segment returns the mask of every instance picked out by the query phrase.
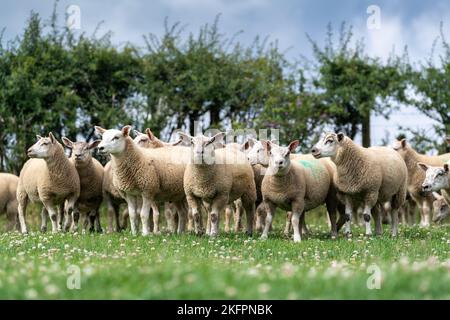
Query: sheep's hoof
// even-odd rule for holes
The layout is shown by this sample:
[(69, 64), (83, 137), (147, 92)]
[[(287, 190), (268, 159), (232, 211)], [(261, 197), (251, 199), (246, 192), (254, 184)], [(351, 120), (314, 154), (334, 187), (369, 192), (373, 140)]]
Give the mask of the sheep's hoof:
[(293, 241), (295, 242), (293, 243), (300, 243), (301, 242), (301, 238), (299, 236), (298, 238), (294, 237)]
[(47, 227), (45, 226), (46, 227), (41, 227), (40, 230), (42, 233), (46, 233), (47, 231)]
[(251, 237), (252, 237), (253, 233), (252, 231), (246, 231), (246, 236)]
[(267, 240), (268, 238), (269, 237), (265, 234), (262, 234), (260, 238), (262, 240)]
[(348, 239), (352, 238), (352, 233), (351, 232), (347, 232), (346, 234), (345, 232), (345, 237)]
[(331, 238), (332, 240), (336, 240), (338, 237), (338, 235), (336, 234), (331, 234)]

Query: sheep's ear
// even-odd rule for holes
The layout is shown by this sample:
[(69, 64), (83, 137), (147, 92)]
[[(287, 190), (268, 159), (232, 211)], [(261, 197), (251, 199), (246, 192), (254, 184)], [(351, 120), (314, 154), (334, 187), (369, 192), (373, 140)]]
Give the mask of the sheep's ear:
[(337, 138), (340, 143), (343, 139), (344, 139), (345, 135), (343, 132), (339, 132), (338, 134), (337, 132)]
[(123, 127), (122, 130), (121, 130), (124, 137), (129, 136), (130, 131), (132, 127), (129, 125), (127, 125)]
[(147, 135), (150, 139), (151, 140), (155, 140), (155, 137), (151, 130), (150, 130), (148, 127), (145, 131)]
[(56, 140), (52, 132), (50, 132), (49, 135), (50, 140), (53, 145), (56, 141)]
[(72, 149), (73, 147), (73, 142), (69, 139), (66, 137), (62, 137), (62, 140), (65, 146), (68, 148)]
[(101, 136), (103, 135), (103, 133), (107, 130), (99, 126), (95, 126), (95, 128), (94, 126), (96, 133)]
[(447, 137), (446, 140), (449, 145), (450, 145), (450, 137)]
[(299, 140), (295, 140), (291, 142), (288, 147), (290, 152), (292, 153), (299, 145)]
[(38, 135), (36, 135), (37, 140), (43, 139), (42, 138), (42, 136)]
[(142, 134), (142, 133), (137, 130), (133, 130), (133, 132), (136, 137)]
[(261, 145), (262, 143), (263, 148), (269, 152), (271, 151), (271, 142), (266, 140), (261, 140)]
[(435, 199), (438, 200), (445, 198), (440, 194), (436, 192), (433, 191), (432, 193)]
[(95, 148), (100, 144), (102, 140), (96, 140), (94, 141), (90, 143), (89, 142), (88, 149), (90, 150)]
[(428, 167), (429, 169), (428, 165), (427, 165), (423, 163), (419, 162), (418, 164), (417, 162), (417, 166), (422, 169), (422, 170), (427, 171)]
[(180, 135), (181, 140), (189, 144), (193, 143), (192, 142), (192, 138), (194, 138), (188, 134), (185, 133), (180, 131), (179, 133), (178, 131), (179, 137)]
[(208, 142), (208, 144), (215, 142), (216, 143), (223, 143), (223, 139), (225, 135), (225, 133), (224, 132), (220, 132), (210, 138)]
[(178, 141), (170, 143), (169, 145), (172, 146), (176, 146), (180, 144), (180, 143), (184, 140), (180, 138)]
[(402, 138), (400, 142), (403, 149), (404, 147), (405, 149), (407, 141), (406, 140), (404, 137), (403, 140)]
[(444, 169), (444, 171), (448, 173), (449, 171), (449, 164), (447, 163), (443, 165)]
[(277, 139), (272, 139), (270, 140), (272, 144), (278, 144), (279, 143)]

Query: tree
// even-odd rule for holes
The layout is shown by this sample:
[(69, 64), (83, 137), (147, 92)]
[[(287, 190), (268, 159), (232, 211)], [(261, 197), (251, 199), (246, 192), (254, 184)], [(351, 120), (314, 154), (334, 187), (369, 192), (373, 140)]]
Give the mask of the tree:
[(353, 34), (351, 27), (347, 29), (344, 22), (340, 30), (339, 42), (336, 49), (333, 44), (333, 31), (331, 25), (328, 26), (327, 40), (325, 47), (321, 48), (308, 36), (313, 48), (316, 72), (313, 76), (313, 90), (320, 95), (318, 107), (335, 127), (338, 130), (343, 130), (353, 139), (357, 133), (362, 132), (362, 142), (365, 147), (370, 146), (370, 118), (372, 114), (382, 115), (387, 118), (393, 109), (388, 102), (390, 98), (399, 99), (403, 97), (406, 85), (404, 77), (399, 68), (401, 62), (400, 58), (392, 58), (384, 65), (378, 59), (369, 57), (365, 54), (362, 42), (357, 42), (354, 48), (350, 47)]

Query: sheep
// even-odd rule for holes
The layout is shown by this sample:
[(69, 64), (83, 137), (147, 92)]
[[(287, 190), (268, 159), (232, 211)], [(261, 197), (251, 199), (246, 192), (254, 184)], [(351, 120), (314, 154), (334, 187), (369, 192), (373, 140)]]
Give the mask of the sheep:
[(65, 136), (62, 140), (65, 146), (71, 150), (71, 155), (70, 160), (74, 165), (78, 173), (80, 181), (80, 194), (75, 206), (76, 210), (72, 223), (71, 230), (76, 231), (78, 227), (78, 221), (80, 214), (84, 217), (82, 226), (85, 233), (88, 221), (90, 225), (89, 231), (93, 231), (102, 232), (100, 220), (100, 214), (99, 209), (102, 203), (103, 199), (102, 187), (103, 183), (104, 168), (99, 161), (92, 157), (91, 151), (97, 147), (101, 140), (96, 140), (90, 143), (84, 142), (73, 142)]
[(243, 153), (232, 148), (218, 148), (215, 142), (222, 142), (225, 133), (219, 133), (210, 138), (200, 135), (193, 137), (187, 134), (180, 132), (179, 133), (183, 141), (192, 145), (191, 150), (191, 161), (186, 167), (184, 175), (184, 188), (189, 207), (191, 209), (194, 220), (194, 228), (196, 235), (202, 232), (200, 227), (202, 202), (209, 204), (211, 208), (210, 213), (211, 226), (209, 235), (213, 237), (218, 234), (219, 219), (219, 215), (225, 208), (227, 204), (239, 198), (241, 198), (247, 217), (246, 233), (251, 236), (253, 229), (253, 218), (255, 209), (256, 191), (252, 168), (245, 158)]
[(425, 172), (416, 165), (420, 162), (428, 165), (437, 166), (442, 166), (446, 161), (450, 160), (450, 153), (437, 156), (429, 156), (417, 153), (406, 141), (405, 138), (399, 141), (397, 139), (392, 145), (393, 149), (397, 151), (405, 161), (408, 171), (408, 191), (418, 206), (421, 215), (420, 224), (422, 227), (426, 227), (430, 225), (431, 213), (433, 198), (430, 192), (424, 192), (422, 189), (422, 184), (425, 178)]
[(132, 126), (125, 126), (120, 130), (111, 129), (109, 130), (96, 126), (95, 131), (102, 136), (102, 141), (98, 146), (99, 152), (111, 154), (111, 158), (113, 178), (113, 184), (127, 203), (132, 235), (136, 235), (137, 206), (142, 198), (142, 206), (140, 212), (143, 235), (149, 235), (149, 215), (150, 207), (153, 211), (153, 232), (159, 235), (159, 209), (156, 201), (172, 201), (177, 208), (179, 216), (179, 224), (177, 232), (180, 233), (184, 231), (185, 221), (183, 202), (185, 198), (183, 187), (183, 176), (189, 154), (189, 148), (177, 146), (153, 149), (144, 149), (137, 146), (129, 135)]
[(11, 231), (18, 226), (18, 222), (17, 217), (18, 213), (17, 209), (18, 205), (16, 196), (17, 188), (19, 177), (9, 173), (0, 173), (0, 214), (5, 213), (8, 221), (6, 227), (6, 231)]
[[(322, 188), (326, 188), (328, 192), (325, 202), (328, 210), (331, 229), (331, 237), (336, 239), (338, 230), (343, 224), (344, 215), (341, 215), (339, 220), (336, 224), (336, 209), (343, 211), (342, 205), (337, 201), (336, 194), (332, 179), (335, 169), (335, 165), (328, 159), (324, 159), (316, 160), (312, 155), (290, 154), (290, 159), (298, 164), (308, 171), (307, 175), (310, 179), (305, 180), (311, 184), (318, 185)], [(247, 157), (253, 167), (255, 175), (255, 181), (258, 193), (257, 208), (256, 228), (259, 229), (263, 228), (265, 213), (267, 209), (263, 204), (258, 205), (259, 199), (262, 203), (261, 187), (262, 181), (270, 161), (270, 158), (263, 145), (260, 141), (250, 138), (249, 145), (243, 145), (248, 150)], [(284, 234), (288, 237), (291, 225), (292, 212), (287, 212)], [(304, 215), (301, 215), (300, 222), (303, 233), (308, 234), (309, 232), (304, 221)], [(322, 174), (323, 179), (312, 179), (311, 174), (316, 176), (318, 171), (323, 171)], [(271, 226), (268, 227), (270, 232)], [(276, 142), (272, 141), (273, 145)], [(329, 172), (327, 175), (325, 171)]]
[(447, 193), (446, 197), (436, 192), (433, 192), (433, 196), (435, 197), (435, 201), (433, 203), (433, 213), (434, 215), (433, 222), (437, 223), (441, 223), (450, 213), (450, 198)]
[[(178, 145), (183, 141), (180, 138), (178, 141), (170, 143), (163, 142), (154, 135), (148, 127), (143, 134), (137, 130), (134, 130), (135, 136), (133, 140), (137, 145), (143, 148), (149, 149), (160, 148), (170, 146), (174, 146)], [(170, 232), (174, 233), (176, 229), (176, 224), (175, 219), (176, 209), (174, 205), (167, 201), (164, 206), (164, 212), (168, 228)]]
[(111, 161), (108, 161), (104, 168), (103, 182), (102, 185), (103, 198), (106, 202), (108, 214), (108, 223), (107, 232), (112, 233), (114, 229), (116, 232), (120, 232), (121, 230), (126, 229), (126, 225), (128, 214), (127, 208), (123, 214), (123, 221), (121, 224), (119, 210), (121, 204), (126, 204), (125, 199), (121, 197), (120, 193), (117, 189), (113, 184), (113, 170)]
[[(445, 218), (446, 207), (450, 201), (449, 193), (450, 195), (450, 172), (449, 168), (450, 162), (446, 163), (441, 167), (430, 166), (424, 163), (420, 162), (417, 164), (425, 173), (425, 178), (422, 184), (422, 190), (425, 192), (433, 191), (433, 195), (435, 199), (433, 203), (434, 219), (432, 220), (440, 222)], [(438, 195), (440, 194), (435, 191), (441, 191), (443, 195)]]
[[(269, 161), (268, 168), (261, 185), (263, 203), (267, 210), (265, 226), (261, 238), (266, 240), (276, 207), (280, 207), (285, 210), (292, 211), (292, 224), (294, 231), (293, 242), (300, 242), (302, 236), (300, 227), (304, 222), (304, 213), (326, 202), (332, 185), (331, 177), (325, 166), (317, 160), (311, 159), (314, 163), (301, 160), (290, 159), (292, 153), (299, 145), (299, 140), (294, 140), (286, 147), (282, 147), (270, 141), (261, 141), (264, 148), (269, 155)], [(337, 235), (335, 219), (330, 216), (332, 220), (332, 237)], [(307, 166), (315, 166), (308, 170)], [(289, 230), (288, 226), (285, 232)]]
[[(21, 170), (17, 189), (18, 215), (22, 234), (28, 233), (25, 217), (26, 210), (29, 200), (42, 203), (49, 215), (52, 223), (52, 232), (55, 233), (61, 230), (61, 226), (58, 222), (58, 209), (67, 199), (67, 213), (70, 217), (74, 212), (74, 207), (80, 193), (80, 180), (76, 169), (74, 165), (65, 155), (63, 146), (57, 141), (51, 132), (48, 137), (43, 137), (37, 136), (38, 141), (33, 146), (28, 149), (27, 155), (31, 158), (25, 164)], [(45, 231), (45, 226), (41, 225), (41, 231)]]
[(398, 230), (398, 209), (405, 203), (407, 184), (407, 169), (404, 161), (395, 151), (387, 147), (376, 147), (364, 148), (356, 144), (348, 137), (341, 133), (327, 133), (322, 138), (312, 149), (312, 153), (315, 158), (329, 157), (336, 165), (336, 171), (334, 175), (334, 181), (338, 192), (338, 196), (345, 205), (346, 221), (345, 232), (349, 237), (351, 233), (351, 218), (353, 213), (358, 207), (362, 208), (366, 228), (365, 235), (372, 235), (370, 222), (372, 209), (373, 209), (377, 234), (381, 234), (380, 206), (389, 200), (391, 204), (391, 232), (392, 236), (397, 236)]

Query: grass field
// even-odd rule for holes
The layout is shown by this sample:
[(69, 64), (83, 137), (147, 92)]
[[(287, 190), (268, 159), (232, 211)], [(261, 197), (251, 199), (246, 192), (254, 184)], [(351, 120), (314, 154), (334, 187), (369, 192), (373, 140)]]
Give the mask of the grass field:
[[(26, 237), (16, 233), (0, 233), (0, 299), (76, 298), (81, 299), (306, 299), (450, 299), (450, 226), (435, 226), (429, 229), (422, 229), (418, 227), (400, 227), (400, 237), (393, 239), (389, 236), (389, 228), (385, 226), (383, 237), (364, 238), (362, 228), (355, 228), (353, 237), (350, 241), (342, 237), (334, 241), (328, 238), (328, 228), (324, 219), (306, 219), (314, 234), (298, 245), (282, 236), (283, 219), (284, 215), (278, 214), (275, 223), (275, 230), (265, 242), (256, 237), (249, 238), (242, 234), (224, 234), (214, 239), (189, 235), (177, 236), (165, 234), (145, 238), (141, 236), (134, 237), (127, 232), (120, 234), (42, 234), (34, 231)], [(372, 283), (374, 269), (381, 271), (380, 289), (368, 289), (367, 282)], [(80, 289), (69, 289), (67, 283), (73, 288), (78, 270), (80, 270)], [(0, 226), (3, 230), (3, 219)]]

